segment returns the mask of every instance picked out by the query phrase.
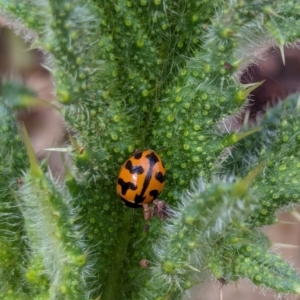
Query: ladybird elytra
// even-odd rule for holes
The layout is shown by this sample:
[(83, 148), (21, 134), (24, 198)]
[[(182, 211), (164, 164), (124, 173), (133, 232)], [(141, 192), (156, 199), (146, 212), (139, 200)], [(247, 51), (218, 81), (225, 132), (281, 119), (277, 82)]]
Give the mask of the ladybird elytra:
[(145, 150), (143, 151), (135, 151), (132, 157), (131, 157), (121, 166), (117, 181), (117, 193), (123, 202), (130, 207), (137, 208), (149, 203), (156, 199), (163, 188), (165, 184), (165, 176), (166, 172), (165, 167), (159, 155), (152, 150)]

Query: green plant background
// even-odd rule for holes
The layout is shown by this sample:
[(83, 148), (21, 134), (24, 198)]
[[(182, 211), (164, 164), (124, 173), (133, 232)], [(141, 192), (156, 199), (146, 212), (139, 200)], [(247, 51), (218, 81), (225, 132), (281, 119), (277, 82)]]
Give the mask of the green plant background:
[[(299, 156), (300, 130), (298, 95), (293, 96), (269, 111), (255, 127), (232, 132), (226, 121), (228, 117), (239, 112), (251, 91), (263, 82), (246, 87), (239, 84), (238, 77), (243, 66), (255, 60), (252, 49), (263, 50), (268, 46), (279, 46), (284, 60), (284, 44), (296, 42), (300, 35), (300, 6), (298, 1), (187, 1), (164, 0), (114, 1), (0, 0), (0, 10), (14, 21), (10, 22), (18, 33), (22, 25), (36, 33), (32, 36), (25, 31), (23, 38), (30, 39), (32, 48), (38, 48), (48, 53), (47, 67), (51, 70), (55, 81), (57, 99), (62, 105), (60, 110), (70, 131), (75, 132), (70, 153), (75, 167), (67, 168), (65, 183), (57, 182), (45, 167), (39, 167), (27, 137), (24, 145), (19, 135), (19, 125), (15, 123), (13, 111), (16, 107), (25, 107), (38, 101), (30, 91), (14, 84), (3, 83), (0, 111), (1, 150), (0, 261), (0, 299), (99, 299), (103, 300), (126, 299), (182, 299), (186, 290), (210, 276), (230, 282), (246, 277), (257, 285), (264, 285), (279, 293), (300, 293), (300, 280), (296, 271), (278, 255), (271, 252), (269, 240), (261, 230), (262, 226), (276, 223), (276, 211), (299, 202), (299, 186), (300, 160)], [(125, 207), (115, 193), (116, 178), (120, 167), (135, 149), (154, 149), (162, 158), (167, 168), (167, 183), (160, 197), (171, 207), (172, 213), (168, 220), (151, 219), (149, 231), (145, 232), (142, 210)], [(143, 258), (149, 261), (148, 268), (142, 268), (139, 263)]]

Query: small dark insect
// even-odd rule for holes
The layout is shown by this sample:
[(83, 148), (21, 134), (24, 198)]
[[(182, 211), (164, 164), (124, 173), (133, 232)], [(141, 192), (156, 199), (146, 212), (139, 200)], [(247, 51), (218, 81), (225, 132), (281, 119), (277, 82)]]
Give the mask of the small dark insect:
[(21, 187), (22, 186), (24, 182), (22, 178), (18, 178), (17, 181), (18, 186)]
[(145, 259), (143, 259), (138, 263), (142, 266), (140, 267), (147, 268), (148, 267), (149, 261)]
[(231, 70), (232, 69), (232, 65), (230, 63), (226, 62), (225, 61), (224, 66), (227, 70)]
[(144, 227), (144, 232), (148, 232), (150, 227), (150, 225), (149, 224), (145, 224)]

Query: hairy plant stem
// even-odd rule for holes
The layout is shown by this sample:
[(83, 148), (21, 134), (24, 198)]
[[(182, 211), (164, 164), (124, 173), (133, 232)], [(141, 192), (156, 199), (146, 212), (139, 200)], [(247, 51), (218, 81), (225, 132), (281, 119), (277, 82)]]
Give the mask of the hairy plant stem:
[(119, 218), (121, 217), (121, 228), (122, 232), (120, 232), (118, 243), (115, 247), (112, 254), (114, 257), (110, 271), (107, 279), (105, 285), (101, 299), (106, 300), (116, 299), (120, 299), (124, 297), (124, 295), (119, 295), (124, 291), (120, 290), (120, 283), (123, 284), (123, 263), (126, 256), (126, 252), (130, 236), (130, 231), (132, 227), (135, 215), (137, 216), (134, 209), (128, 209), (125, 206), (123, 211), (122, 209), (122, 216), (117, 216)]

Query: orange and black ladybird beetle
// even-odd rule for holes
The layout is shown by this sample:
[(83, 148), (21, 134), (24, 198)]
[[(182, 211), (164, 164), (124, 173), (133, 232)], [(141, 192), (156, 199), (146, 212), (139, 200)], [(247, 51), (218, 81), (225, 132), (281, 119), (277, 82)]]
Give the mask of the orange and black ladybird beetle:
[(148, 150), (140, 151), (136, 150), (133, 155), (123, 164), (119, 172), (117, 183), (117, 193), (125, 204), (130, 207), (137, 208), (142, 207), (156, 199), (163, 188), (165, 183), (165, 176), (166, 172), (165, 167), (160, 157), (152, 150)]

